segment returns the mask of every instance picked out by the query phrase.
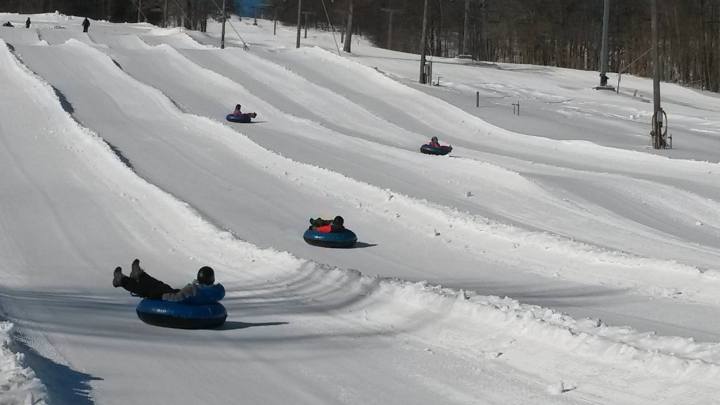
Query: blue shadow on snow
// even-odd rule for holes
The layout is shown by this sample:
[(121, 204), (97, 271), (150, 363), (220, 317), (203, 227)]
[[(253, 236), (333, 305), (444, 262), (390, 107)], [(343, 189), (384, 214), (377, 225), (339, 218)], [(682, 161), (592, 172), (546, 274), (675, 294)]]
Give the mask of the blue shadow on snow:
[(48, 395), (48, 403), (54, 404), (81, 405), (90, 405), (94, 403), (90, 394), (91, 392), (90, 382), (104, 379), (74, 370), (67, 366), (60, 364), (42, 356), (33, 349), (18, 340), (14, 340), (13, 345), (18, 351), (24, 354), (24, 363), (33, 370), (38, 378), (43, 382), (47, 389)]

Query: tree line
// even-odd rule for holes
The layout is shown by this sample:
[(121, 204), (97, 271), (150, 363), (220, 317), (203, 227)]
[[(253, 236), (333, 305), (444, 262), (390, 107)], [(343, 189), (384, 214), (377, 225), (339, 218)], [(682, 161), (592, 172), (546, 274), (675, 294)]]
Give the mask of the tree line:
[[(39, 13), (49, 13), (57, 11), (67, 15), (74, 15), (115, 22), (127, 22), (144, 21), (161, 26), (165, 24), (169, 26), (183, 26), (189, 29), (205, 31), (208, 18), (218, 18), (221, 14), (219, 5), (223, 0), (0, 0), (0, 11), (34, 14)], [(226, 6), (228, 12), (233, 13), (235, 9), (234, 1), (228, 0)]]
[[(545, 65), (599, 71), (602, 28), (603, 0), (428, 0), (426, 52), (434, 56), (455, 57), (463, 54), (478, 60)], [(657, 0), (659, 13), (659, 38), (662, 80), (720, 92), (720, 0)], [(376, 45), (406, 52), (419, 53), (424, 0), (325, 0), (333, 23), (348, 33), (361, 33)], [(611, 0), (609, 27), (609, 69), (645, 76), (652, 75), (650, 15), (650, 0)], [(270, 0), (269, 4), (279, 9), (279, 17), (284, 23), (295, 24), (297, 13), (297, 0)], [(303, 0), (303, 10), (314, 11), (314, 23), (321, 27), (326, 26), (322, 0)], [(352, 7), (352, 29), (348, 31), (345, 23)], [(392, 14), (392, 28), (388, 25)]]
[[(428, 0), (426, 52), (431, 55), (445, 57), (463, 56), (479, 60), (546, 65), (599, 71), (602, 24), (603, 0)], [(720, 0), (658, 0), (662, 80), (720, 92)], [(346, 51), (351, 52), (353, 34), (362, 34), (378, 46), (400, 51), (419, 53), (424, 0), (302, 0), (302, 12), (308, 12), (308, 23), (321, 29), (330, 29), (327, 18), (340, 33)], [(208, 18), (218, 18), (220, 0), (0, 0), (0, 11), (31, 13), (59, 11), (63, 13), (119, 22), (143, 20), (162, 26), (165, 15), (169, 25), (204, 30)], [(643, 76), (651, 76), (652, 66), (649, 50), (651, 45), (650, 0), (611, 0), (609, 32), (609, 70), (627, 72)], [(283, 24), (294, 25), (297, 19), (297, 0), (265, 0), (258, 14), (268, 18), (276, 16)], [(243, 0), (227, 1), (228, 10), (232, 12), (236, 4), (242, 4)]]

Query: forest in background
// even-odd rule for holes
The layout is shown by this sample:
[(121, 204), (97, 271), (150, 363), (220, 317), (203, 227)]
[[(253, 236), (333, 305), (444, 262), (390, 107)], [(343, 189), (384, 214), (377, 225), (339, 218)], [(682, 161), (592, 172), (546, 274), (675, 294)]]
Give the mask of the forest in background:
[[(478, 60), (555, 66), (599, 71), (603, 9), (603, 0), (428, 0), (428, 36), (425, 50), (434, 56), (455, 57), (464, 53)], [(718, 92), (720, 88), (720, 0), (657, 0), (662, 80)], [(370, 38), (377, 46), (419, 54), (423, 0), (326, 0), (334, 24), (343, 27), (349, 4), (353, 3), (353, 30)], [(650, 9), (650, 0), (611, 0), (609, 27), (609, 70), (613, 72), (623, 71), (647, 77), (652, 75)], [(288, 25), (296, 22), (297, 2), (292, 0), (270, 0), (281, 9), (280, 19)], [(315, 11), (314, 17), (321, 27), (326, 19), (321, 0), (303, 0), (303, 9)], [(463, 47), (466, 7), (468, 16), (467, 44)], [(390, 38), (389, 22), (392, 13), (392, 33)]]
[[(602, 23), (603, 0), (428, 0), (428, 36), (425, 46), (428, 53), (435, 56), (454, 57), (463, 54), (478, 60), (546, 65), (599, 71)], [(660, 48), (662, 80), (714, 91), (720, 91), (720, 0), (657, 0), (659, 13)], [(344, 34), (347, 29), (347, 16), (352, 5), (352, 33), (365, 35), (378, 46), (419, 54), (423, 0), (302, 0), (309, 25), (322, 29), (329, 29), (325, 9), (333, 25)], [(162, 26), (166, 3), (169, 25), (204, 30), (207, 18), (218, 18), (220, 0), (0, 0), (0, 11), (31, 13), (59, 11), (63, 13), (119, 22), (142, 19)], [(649, 77), (652, 72), (651, 52), (650, 0), (611, 0), (609, 32), (609, 70), (626, 72)], [(297, 18), (297, 0), (266, 0), (263, 7), (257, 9), (257, 15), (272, 19), (275, 15), (284, 24), (295, 25)], [(228, 1), (228, 8), (231, 12), (244, 0)], [(468, 30), (465, 36), (466, 14)], [(392, 31), (389, 23), (392, 17)]]
[[(0, 11), (6, 12), (31, 13), (44, 13), (58, 11), (63, 14), (87, 17), (94, 19), (116, 22), (130, 22), (145, 21), (160, 26), (164, 25), (164, 16), (167, 15), (167, 26), (183, 26), (189, 29), (205, 31), (208, 18), (219, 18), (222, 0), (76, 0), (0, 0)], [(226, 6), (229, 13), (235, 13), (235, 2), (228, 0)]]

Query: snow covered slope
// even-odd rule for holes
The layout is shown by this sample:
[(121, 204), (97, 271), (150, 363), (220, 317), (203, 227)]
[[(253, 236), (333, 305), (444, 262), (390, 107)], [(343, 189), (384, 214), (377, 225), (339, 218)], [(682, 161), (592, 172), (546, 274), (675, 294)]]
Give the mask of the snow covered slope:
[[(49, 15), (46, 24), (64, 24), (66, 31), (45, 25), (22, 34), (0, 31), (14, 51), (1, 43), (0, 169), (4, 174), (0, 202), (0, 310), (15, 324), (25, 362), (44, 383), (50, 403), (482, 403), (603, 404), (712, 403), (720, 386), (720, 329), (713, 321), (719, 314), (717, 164), (660, 157), (602, 142), (570, 142), (500, 129), (453, 104), (454, 100), (402, 82), (402, 62), (393, 77), (318, 48), (286, 49), (267, 33), (267, 26), (238, 25), (242, 33), (263, 46), (220, 51), (194, 41), (213, 36), (132, 24), (94, 23), (84, 36), (71, 18)], [(220, 330), (187, 331), (156, 328), (140, 323), (133, 311), (137, 299), (110, 285), (112, 267), (136, 258), (153, 274), (175, 285), (186, 282), (200, 265), (211, 264), (227, 289), (228, 323)], [(300, 237), (310, 216), (339, 214), (360, 237), (359, 249), (331, 250), (307, 246)], [(417, 148), (434, 132), (454, 142), (454, 157), (435, 158), (417, 154)], [(259, 113), (257, 124), (226, 124), (223, 117), (236, 102)], [(542, 97), (566, 97), (558, 88), (546, 86)], [(565, 133), (562, 139), (583, 139), (583, 134)], [(326, 35), (317, 33), (318, 44), (328, 44)], [(476, 67), (456, 67), (469, 76)]]
[[(504, 286), (495, 290), (486, 286), (497, 277), (486, 273), (462, 274), (463, 266), (448, 265), (457, 270), (447, 274), (447, 257), (457, 258), (457, 250), (474, 252), (481, 261), (491, 257), (493, 274), (499, 269), (498, 264), (523, 271), (522, 275), (502, 270), (506, 282), (527, 283), (526, 270), (579, 282), (637, 289), (642, 294), (716, 303), (716, 277), (702, 277), (710, 282), (696, 283), (698, 274), (716, 266), (717, 227), (705, 222), (698, 227), (696, 213), (703, 212), (707, 222), (717, 211), (701, 208), (713, 203), (697, 192), (714, 193), (715, 186), (707, 187), (705, 165), (647, 156), (647, 163), (635, 165), (629, 173), (607, 174), (594, 167), (572, 170), (566, 166), (602, 165), (601, 170), (617, 170), (606, 162), (629, 153), (585, 144), (566, 145), (548, 140), (540, 140), (516, 134), (518, 145), (512, 152), (520, 156), (536, 149), (565, 147), (567, 154), (545, 153), (540, 156), (553, 164), (541, 164), (484, 153), (475, 158), (498, 163), (477, 165), (474, 160), (429, 161), (419, 154), (400, 154), (393, 148), (342, 138), (342, 134), (324, 135), (323, 127), (309, 133), (319, 135), (298, 141), (298, 136), (307, 136), (297, 123), (291, 136), (280, 137), (287, 126), (274, 124), (283, 118), (265, 104), (261, 112), (272, 116), (267, 125), (237, 126), (256, 142), (299, 161), (317, 164), (384, 188), (481, 215), (480, 221), (496, 220), (553, 233), (600, 247), (594, 249), (512, 229), (509, 236), (492, 223), (493, 232), (478, 235), (458, 234), (458, 225), (449, 219), (433, 225), (434, 214), (417, 222), (430, 225), (422, 234), (443, 235), (440, 241), (451, 249), (430, 279), (460, 287), (471, 286), (489, 294), (518, 295)], [(257, 96), (300, 116), (304, 113), (290, 99), (298, 86), (312, 87), (306, 81), (282, 68), (271, 75), (258, 74), (265, 85), (282, 91), (266, 92), (262, 87), (250, 95), (240, 83), (253, 82), (251, 66), (258, 63), (251, 54), (238, 63), (243, 51), (179, 50), (195, 62), (234, 79), (232, 83), (197, 69), (166, 47), (143, 52), (143, 57), (129, 57), (127, 51), (115, 48), (110, 50), (133, 76), (161, 89), (186, 110), (219, 119), (217, 111), (240, 98), (254, 110)], [(310, 50), (322, 57), (323, 72), (332, 72), (321, 76), (305, 50), (284, 52), (275, 48), (265, 53), (271, 58), (293, 58), (289, 67), (345, 95), (339, 108), (325, 111), (326, 115), (353, 128), (353, 118), (343, 114), (350, 99), (370, 109), (397, 93), (393, 106), (401, 106), (403, 99), (412, 100), (413, 108), (422, 108), (425, 103), (437, 105), (435, 110), (459, 114), (458, 125), (463, 126), (464, 119), (474, 120), (441, 101), (423, 98), (420, 92), (393, 83), (377, 72), (340, 60), (324, 51)], [(685, 308), (657, 313), (655, 300), (633, 298), (631, 308), (624, 299), (617, 312), (606, 312), (619, 301), (614, 290), (604, 291), (602, 317), (672, 334), (684, 333), (666, 325), (680, 323), (689, 326)], [(602, 250), (608, 247), (620, 252), (669, 259), (668, 264), (648, 263), (647, 268), (627, 273), (628, 264), (633, 268), (645, 259), (609, 257)], [(701, 181), (703, 189), (687, 192), (679, 188), (680, 182), (661, 177), (649, 182), (646, 177), (664, 167), (664, 176), (677, 176), (677, 167), (689, 166), (682, 183)], [(414, 277), (389, 267), (360, 266), (344, 257), (340, 265), (391, 276)], [(709, 331), (706, 323), (694, 320), (692, 336), (715, 340), (718, 330)], [(407, 226), (407, 214), (392, 207), (387, 219), (397, 226)], [(598, 310), (572, 304), (562, 308), (582, 317)], [(641, 209), (678, 219), (672, 225), (645, 213), (638, 215)], [(420, 142), (407, 131), (405, 147), (415, 149)], [(707, 301), (698, 298), (697, 284), (708, 287)], [(599, 257), (603, 267), (610, 263), (613, 275), (592, 265)], [(415, 120), (396, 119), (399, 125), (414, 129)], [(496, 238), (514, 241), (508, 249), (498, 247)], [(173, 56), (173, 64), (163, 64), (158, 52)], [(370, 140), (373, 135), (353, 130), (348, 134)], [(698, 207), (689, 215), (678, 208), (689, 204)], [(348, 69), (366, 77), (361, 81), (351, 80)], [(661, 276), (657, 266), (676, 269)], [(703, 305), (689, 310), (706, 312), (712, 309)], [(471, 218), (472, 228), (487, 229)], [(650, 205), (646, 196), (661, 193)], [(640, 283), (627, 283), (635, 277), (645, 278)], [(398, 126), (389, 124), (387, 133), (392, 134)], [(590, 153), (594, 160), (581, 159), (583, 153)], [(467, 147), (461, 154), (478, 154)], [(678, 261), (690, 264), (691, 268), (676, 265)], [(270, 71), (266, 62), (258, 71)], [(373, 162), (369, 165), (356, 165), (357, 161)], [(441, 247), (435, 245), (431, 248), (436, 254)], [(482, 121), (479, 126), (493, 128)], [(387, 244), (379, 243), (381, 251)]]

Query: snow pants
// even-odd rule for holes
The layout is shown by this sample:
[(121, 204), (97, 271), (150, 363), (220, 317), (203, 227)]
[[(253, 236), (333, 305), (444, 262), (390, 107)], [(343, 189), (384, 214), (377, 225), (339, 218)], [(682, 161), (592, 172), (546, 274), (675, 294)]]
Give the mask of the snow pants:
[(180, 290), (174, 288), (163, 282), (154, 278), (143, 271), (138, 280), (125, 276), (122, 279), (121, 286), (128, 291), (143, 298), (161, 299), (163, 294), (168, 293), (176, 293)]

